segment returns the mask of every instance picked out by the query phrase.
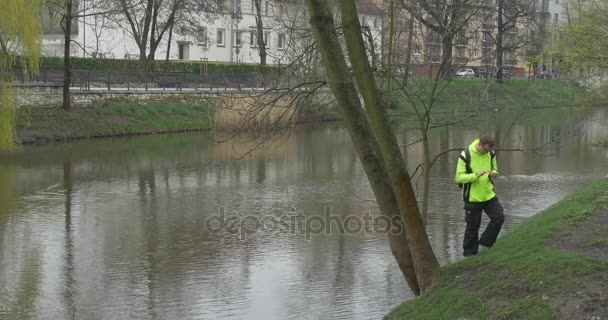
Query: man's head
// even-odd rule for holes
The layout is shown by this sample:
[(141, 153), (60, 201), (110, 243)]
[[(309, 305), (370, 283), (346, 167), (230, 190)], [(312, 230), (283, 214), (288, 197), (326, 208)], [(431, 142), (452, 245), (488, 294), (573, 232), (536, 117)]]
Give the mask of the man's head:
[(490, 151), (494, 148), (495, 143), (495, 139), (493, 136), (489, 135), (485, 134), (487, 135), (484, 135), (480, 138), (479, 143), (477, 147), (478, 151), (482, 153), (486, 153)]

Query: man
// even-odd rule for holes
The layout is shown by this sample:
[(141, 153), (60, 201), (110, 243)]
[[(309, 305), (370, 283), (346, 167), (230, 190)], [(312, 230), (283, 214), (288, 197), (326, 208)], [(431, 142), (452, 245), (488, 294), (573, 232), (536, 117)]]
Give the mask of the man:
[[(503, 208), (494, 191), (494, 185), (492, 179), (498, 176), (497, 164), (493, 149), (495, 142), (494, 136), (486, 135), (474, 141), (468, 148), (461, 153), (458, 163), (455, 180), (462, 186), (465, 214), (466, 227), (463, 244), (464, 253), (465, 257), (477, 254), (479, 244), (486, 247), (491, 247), (496, 240), (504, 220)], [(480, 227), (482, 210), (487, 214), (490, 220), (485, 230), (479, 238), (478, 234)]]

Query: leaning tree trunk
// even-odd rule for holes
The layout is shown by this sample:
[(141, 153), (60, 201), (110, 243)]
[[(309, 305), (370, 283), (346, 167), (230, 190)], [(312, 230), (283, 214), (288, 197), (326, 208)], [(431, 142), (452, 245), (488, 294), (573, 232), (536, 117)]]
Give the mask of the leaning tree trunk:
[(404, 221), (405, 230), (413, 260), (418, 282), (422, 291), (432, 288), (439, 282), (439, 264), (434, 254), (420, 213), (412, 184), (394, 133), (389, 123), (386, 111), (386, 102), (378, 90), (364, 48), (356, 6), (352, 0), (341, 0), (341, 7), (344, 36), (354, 75), (363, 98), (373, 131), (377, 137), (380, 149), (387, 171), (388, 176), (392, 184), (400, 211)]
[[(395, 219), (400, 217), (400, 212), (395, 194), (389, 182), (385, 165), (376, 138), (362, 109), (358, 94), (347, 66), (335, 29), (335, 25), (327, 4), (326, 0), (307, 0), (311, 15), (311, 24), (315, 31), (322, 57), (326, 70), (331, 89), (337, 101), (352, 141), (369, 181), (378, 203), (381, 213)], [(389, 233), (389, 243), (393, 254), (409, 286), (415, 294), (420, 294), (420, 287), (416, 274), (410, 250), (406, 239), (405, 228), (401, 228), (400, 232), (396, 234)]]

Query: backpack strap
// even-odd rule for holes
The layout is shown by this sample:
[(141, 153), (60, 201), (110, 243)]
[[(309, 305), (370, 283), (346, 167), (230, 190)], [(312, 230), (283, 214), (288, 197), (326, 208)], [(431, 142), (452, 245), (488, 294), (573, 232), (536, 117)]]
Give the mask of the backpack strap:
[[(493, 169), (494, 169), (493, 166), (494, 159), (496, 155), (494, 150), (491, 150), (490, 153), (490, 168)], [(492, 184), (493, 186), (494, 184), (493, 180), (490, 175), (489, 179)]]
[[(473, 173), (473, 171), (470, 164), (471, 160), (471, 156), (470, 151), (468, 148), (464, 148), (463, 153), (461, 153), (460, 158), (465, 164), (466, 172), (468, 174)], [(471, 186), (470, 182), (465, 184), (459, 184), (459, 185), (463, 190), (463, 201), (468, 201)]]
[(466, 173), (473, 173), (473, 171), (470, 165), (470, 161), (471, 157), (470, 150), (467, 148), (465, 148), (464, 151), (464, 157), (462, 153), (461, 152), (460, 159), (464, 161), (466, 169)]

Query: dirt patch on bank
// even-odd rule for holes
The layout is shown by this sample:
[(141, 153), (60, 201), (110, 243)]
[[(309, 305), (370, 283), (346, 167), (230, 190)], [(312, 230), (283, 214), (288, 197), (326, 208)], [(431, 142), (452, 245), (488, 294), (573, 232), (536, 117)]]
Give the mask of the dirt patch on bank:
[(608, 281), (608, 275), (604, 274), (603, 277), (598, 277), (587, 283), (583, 286), (576, 288), (572, 288), (572, 292), (568, 295), (559, 295), (555, 297), (551, 297), (548, 302), (551, 307), (559, 312), (553, 319), (562, 320), (582, 319), (589, 320), (603, 320), (608, 319), (608, 293), (607, 289)]
[[(552, 237), (547, 239), (546, 247), (558, 250), (575, 252), (585, 254), (604, 261), (608, 261), (608, 205), (604, 202), (594, 210), (584, 215), (584, 217), (579, 216), (569, 220), (567, 225), (562, 228)], [(608, 273), (598, 273), (590, 279), (578, 287), (571, 288), (571, 292), (567, 294), (559, 294), (551, 298), (548, 302), (555, 310), (559, 310), (559, 314), (554, 318), (563, 320), (578, 319), (601, 320), (608, 319)]]
[(577, 252), (589, 255), (608, 262), (608, 205), (604, 204), (579, 221), (576, 219), (568, 221), (568, 225), (563, 228), (546, 242), (546, 246), (553, 249)]

